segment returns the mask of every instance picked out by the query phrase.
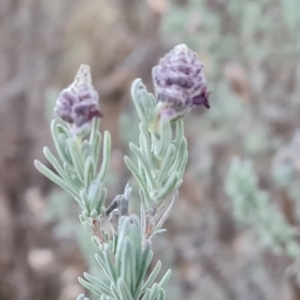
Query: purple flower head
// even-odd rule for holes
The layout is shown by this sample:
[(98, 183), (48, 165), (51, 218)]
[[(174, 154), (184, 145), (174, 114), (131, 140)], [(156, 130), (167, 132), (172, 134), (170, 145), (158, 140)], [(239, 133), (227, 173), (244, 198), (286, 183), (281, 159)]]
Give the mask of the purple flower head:
[(171, 120), (185, 115), (194, 107), (198, 105), (203, 105), (208, 109), (210, 106), (208, 101), (209, 93), (207, 87), (206, 80), (203, 71), (203, 65), (197, 58), (196, 54), (185, 45), (183, 44), (177, 46), (159, 60), (159, 64), (152, 69), (152, 74), (156, 96), (159, 102), (163, 102), (164, 104), (161, 113), (163, 115), (168, 115)]
[(75, 132), (80, 131), (80, 128), (87, 124), (89, 125), (93, 117), (102, 117), (102, 113), (100, 111), (98, 102), (99, 98), (98, 94), (94, 88), (92, 84), (91, 76), (90, 71), (90, 67), (86, 65), (81, 65), (78, 71), (72, 84), (61, 92), (56, 102), (55, 111), (58, 116), (65, 121), (72, 124), (74, 128)]

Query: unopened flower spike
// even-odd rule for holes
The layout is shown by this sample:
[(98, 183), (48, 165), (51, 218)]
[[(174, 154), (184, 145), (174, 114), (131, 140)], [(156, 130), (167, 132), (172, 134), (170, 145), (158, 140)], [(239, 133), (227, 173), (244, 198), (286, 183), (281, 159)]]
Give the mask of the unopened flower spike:
[(211, 107), (208, 100), (209, 96), (206, 81), (203, 71), (203, 64), (197, 59), (197, 55), (185, 45), (181, 44), (174, 48), (162, 58), (160, 59), (159, 64), (152, 69), (152, 74), (155, 92), (157, 99), (160, 103), (158, 107), (158, 112), (160, 116), (166, 116), (168, 119), (173, 120), (184, 116), (194, 107), (198, 105), (203, 105), (207, 108)]
[(89, 128), (92, 118), (96, 117), (101, 118), (102, 114), (99, 109), (99, 102), (98, 104), (99, 97), (97, 91), (93, 88), (90, 70), (90, 67), (87, 65), (81, 65), (76, 75), (72, 84), (61, 92), (56, 102), (55, 111), (58, 116), (65, 121), (69, 123), (73, 124), (73, 129), (74, 133), (79, 133), (85, 128)]

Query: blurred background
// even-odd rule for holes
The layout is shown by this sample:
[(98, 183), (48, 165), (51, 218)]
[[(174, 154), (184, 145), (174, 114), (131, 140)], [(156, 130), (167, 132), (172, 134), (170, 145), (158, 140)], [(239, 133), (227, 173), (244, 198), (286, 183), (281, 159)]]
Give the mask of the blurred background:
[(128, 142), (137, 137), (136, 116), (129, 97), (130, 84), (134, 78), (140, 77), (152, 92), (151, 69), (161, 56), (177, 44), (185, 43), (196, 52), (205, 65), (205, 72), (211, 92), (211, 109), (197, 108), (185, 120), (190, 157), (178, 203), (166, 225), (169, 232), (155, 240), (155, 257), (162, 260), (165, 269), (172, 267), (174, 272), (167, 289), (167, 299), (180, 300), (300, 300), (300, 286), (297, 275), (288, 271), (295, 261), (283, 252), (279, 253), (261, 245), (250, 225), (246, 228), (238, 226), (232, 213), (232, 202), (226, 193), (226, 182), (232, 158), (236, 156), (252, 159), (260, 188), (267, 192), (270, 198), (270, 215), (275, 210), (281, 214), (287, 224), (297, 227), (300, 221), (296, 213), (299, 200), (300, 136), (300, 0), (53, 0), (0, 0), (0, 300), (18, 300), (72, 300), (85, 290), (77, 283), (77, 277), (87, 270), (94, 273), (99, 271), (93, 256), (94, 250), (79, 223), (77, 207), (66, 194), (54, 186), (34, 169), (33, 160), (37, 158), (44, 162), (42, 147), (46, 145), (53, 149), (49, 128), (54, 103), (59, 91), (71, 83), (80, 64), (85, 63), (91, 65), (94, 85), (100, 96), (100, 106), (104, 116), (101, 127), (111, 132), (113, 141), (112, 165), (107, 185), (109, 190), (108, 201), (123, 190), (125, 183), (131, 178), (123, 163), (123, 155), (128, 153)]

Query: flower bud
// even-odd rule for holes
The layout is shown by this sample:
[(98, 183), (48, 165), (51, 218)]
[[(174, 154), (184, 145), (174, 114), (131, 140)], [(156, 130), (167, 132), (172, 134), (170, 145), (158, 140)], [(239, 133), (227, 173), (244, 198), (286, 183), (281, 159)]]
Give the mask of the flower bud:
[(98, 102), (99, 98), (98, 94), (94, 88), (92, 84), (91, 76), (90, 71), (90, 67), (86, 65), (81, 65), (78, 71), (72, 84), (61, 92), (56, 102), (55, 111), (58, 116), (65, 121), (69, 123), (73, 124), (73, 128), (75, 133), (80, 131), (80, 129), (84, 127), (86, 128), (94, 117), (102, 117), (102, 113), (100, 111)]
[(210, 106), (208, 101), (209, 93), (207, 87), (206, 80), (203, 71), (203, 64), (197, 58), (196, 54), (185, 45), (183, 44), (177, 46), (159, 60), (159, 64), (152, 69), (152, 74), (154, 85), (155, 93), (158, 101), (163, 103), (160, 113), (166, 116), (170, 119), (174, 119), (185, 115), (194, 107), (198, 105), (203, 105), (208, 109)]

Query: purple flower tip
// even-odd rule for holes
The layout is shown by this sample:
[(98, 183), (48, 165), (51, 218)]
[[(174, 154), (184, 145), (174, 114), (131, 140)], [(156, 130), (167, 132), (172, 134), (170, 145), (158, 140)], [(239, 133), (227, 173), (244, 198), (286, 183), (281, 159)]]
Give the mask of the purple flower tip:
[(90, 67), (86, 65), (81, 65), (78, 71), (72, 84), (68, 88), (63, 90), (60, 94), (56, 102), (55, 111), (59, 117), (60, 117), (65, 121), (74, 125), (76, 132), (82, 126), (91, 122), (92, 118), (97, 117), (102, 117), (102, 114), (99, 109), (98, 99), (99, 99), (98, 93), (97, 93), (92, 84), (91, 76), (90, 71)]
[(210, 104), (208, 100), (210, 93), (209, 91), (208, 93), (206, 88), (204, 88), (204, 90), (199, 95), (194, 97), (192, 100), (193, 104), (196, 105), (203, 105), (208, 109), (210, 108)]
[(207, 92), (207, 86), (205, 77), (203, 71), (203, 64), (197, 58), (196, 54), (185, 45), (183, 44), (177, 46), (164, 56), (159, 62), (159, 64), (152, 69), (152, 74), (156, 96), (159, 102), (164, 102), (165, 104), (164, 109), (168, 111), (167, 116), (172, 110), (174, 113), (174, 118), (186, 115), (195, 105), (203, 105), (207, 108), (211, 107), (208, 100), (209, 96), (209, 92)]

